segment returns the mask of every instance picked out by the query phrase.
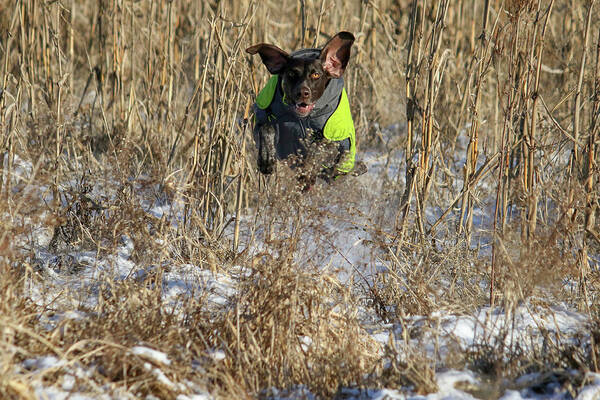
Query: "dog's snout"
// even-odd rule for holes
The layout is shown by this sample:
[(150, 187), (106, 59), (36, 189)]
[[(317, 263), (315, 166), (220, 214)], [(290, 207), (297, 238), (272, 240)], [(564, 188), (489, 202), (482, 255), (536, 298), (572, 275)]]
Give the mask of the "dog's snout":
[(300, 88), (300, 97), (304, 99), (309, 98), (311, 94), (310, 88), (306, 87), (308, 86), (304, 86)]

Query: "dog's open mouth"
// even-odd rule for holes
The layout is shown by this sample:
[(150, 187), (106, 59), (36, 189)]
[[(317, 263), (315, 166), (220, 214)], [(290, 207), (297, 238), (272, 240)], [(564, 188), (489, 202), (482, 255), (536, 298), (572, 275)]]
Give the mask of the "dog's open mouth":
[(296, 113), (300, 114), (298, 115), (304, 116), (308, 115), (313, 109), (315, 105), (314, 103), (310, 104), (302, 102), (300, 103), (296, 103), (295, 108)]

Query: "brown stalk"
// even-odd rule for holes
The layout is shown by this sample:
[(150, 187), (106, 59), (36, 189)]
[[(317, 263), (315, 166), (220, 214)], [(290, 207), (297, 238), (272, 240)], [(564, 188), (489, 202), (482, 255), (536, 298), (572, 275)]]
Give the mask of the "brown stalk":
[[(496, 191), (493, 228), (492, 249), (491, 269), (490, 274), (490, 280), (489, 301), (490, 307), (493, 307), (495, 303), (495, 289), (497, 264), (498, 228), (498, 221), (500, 217), (505, 221), (506, 203), (501, 201), (506, 197), (505, 189), (507, 185), (507, 170), (508, 156), (507, 147), (508, 143), (507, 138), (508, 122), (506, 118), (503, 126), (501, 143), (502, 147), (500, 155), (500, 164), (498, 170), (498, 181)], [(500, 227), (504, 226), (501, 222)]]
[(300, 0), (300, 4), (301, 24), (301, 32), (300, 39), (301, 47), (304, 47), (305, 40), (306, 26), (306, 11), (305, 0)]
[(325, 12), (325, 0), (321, 0), (320, 10), (318, 16), (318, 21), (316, 26), (315, 37), (314, 41), (313, 42), (313, 47), (316, 47), (318, 44), (321, 31), (322, 19)]
[(529, 165), (527, 179), (528, 200), (529, 202), (527, 235), (529, 240), (535, 231), (537, 220), (537, 194), (534, 185), (534, 153), (536, 146), (537, 110), (537, 103), (539, 95), (540, 74), (541, 70), (545, 37), (548, 21), (552, 12), (554, 0), (551, 0), (549, 5), (546, 11), (546, 15), (539, 40), (537, 51), (537, 65), (535, 75), (534, 87), (532, 95), (531, 118), (531, 122), (529, 132), (529, 137), (527, 138), (528, 160)]
[[(2, 196), (3, 183), (5, 174), (6, 173), (7, 179), (6, 196), (8, 199), (10, 188), (10, 178), (12, 170), (12, 163), (13, 155), (11, 150), (12, 148), (12, 140), (9, 135), (2, 134), (0, 144), (0, 196)], [(7, 95), (5, 91), (7, 87), (7, 83), (9, 78), (9, 56), (11, 53), (11, 48), (15, 37), (11, 34), (5, 45), (6, 46), (2, 68), (2, 93), (0, 93), (0, 126), (4, 126), (6, 123), (6, 99)], [(15, 7), (11, 19), (10, 32), (12, 32), (15, 26), (19, 12), (19, 7)], [(6, 158), (8, 162), (7, 170), (4, 169), (4, 161)]]
[(577, 83), (577, 87), (574, 98), (573, 115), (573, 137), (575, 141), (573, 149), (573, 157), (574, 165), (577, 165), (579, 161), (579, 149), (576, 143), (579, 141), (580, 129), (580, 122), (581, 104), (582, 90), (587, 54), (587, 50), (589, 41), (590, 29), (593, 12), (593, 7), (596, 0), (589, 0), (586, 22), (584, 30), (583, 49), (580, 64), (580, 68)]
[[(61, 171), (62, 133), (62, 83), (63, 79), (61, 47), (60, 36), (61, 38), (61, 5), (57, 2), (54, 6), (55, 10), (55, 21), (53, 25), (53, 31), (57, 32), (53, 41), (50, 37), (50, 32), (48, 32), (48, 41), (53, 43), (56, 54), (56, 59), (58, 63), (58, 77), (54, 78), (52, 72), (49, 72), (49, 80), (53, 91), (56, 82), (56, 98), (55, 96), (56, 106), (55, 143), (55, 161), (54, 165), (55, 171), (53, 194), (58, 207), (58, 197), (59, 193), (57, 188), (60, 181)], [(49, 71), (52, 69), (52, 59), (49, 57), (48, 64)]]
[(173, 24), (173, 1), (171, 0), (168, 3), (168, 18), (168, 25), (167, 48), (166, 52), (167, 58), (168, 81), (167, 104), (167, 117), (170, 118), (171, 117), (173, 96), (173, 88), (174, 72), (173, 74), (174, 66), (173, 45), (174, 37)]
[[(571, 180), (578, 175), (578, 171), (580, 167), (580, 152), (578, 144), (579, 140), (582, 88), (587, 57), (587, 50), (589, 41), (591, 21), (595, 0), (589, 0), (588, 5), (587, 16), (584, 31), (583, 46), (577, 85), (574, 97), (573, 122), (573, 135), (574, 141), (571, 161), (569, 178), (570, 182), (568, 201), (573, 202), (575, 195), (575, 183)], [(579, 281), (579, 289), (582, 299), (583, 308), (588, 310), (589, 304), (587, 282), (587, 275), (589, 268), (587, 242), (587, 232), (585, 232), (583, 246), (578, 253)], [(584, 187), (587, 193), (586, 200), (590, 195), (591, 190), (588, 190), (589, 174), (588, 177), (584, 177)], [(588, 150), (588, 157), (594, 154), (591, 145)], [(570, 211), (573, 219), (575, 217), (577, 210), (571, 209)], [(587, 169), (589, 165), (589, 160), (586, 166), (585, 159), (581, 169)], [(584, 229), (587, 228), (587, 217), (585, 223)], [(594, 136), (593, 131), (590, 136)], [(585, 212), (587, 216), (587, 206)]]
[[(406, 110), (407, 114), (408, 130), (407, 144), (405, 156), (406, 163), (405, 184), (405, 188), (400, 207), (400, 218), (395, 218), (400, 220), (400, 224), (396, 223), (400, 228), (399, 237), (402, 242), (404, 238), (408, 214), (413, 196), (419, 193), (419, 184), (418, 175), (420, 172), (420, 165), (422, 162), (422, 156), (417, 160), (412, 160), (415, 155), (414, 150), (415, 115), (423, 112), (418, 105), (416, 96), (419, 72), (419, 69), (423, 60), (422, 49), (424, 44), (423, 35), (425, 28), (425, 11), (427, 8), (427, 0), (423, 0), (421, 7), (419, 7), (417, 0), (414, 2), (411, 10), (411, 27), (409, 39), (410, 49), (410, 57), (411, 62), (407, 63), (406, 76), (407, 77), (406, 84), (407, 103)], [(416, 222), (419, 229), (421, 238), (423, 237), (424, 227), (423, 221), (420, 220)], [(431, 33), (432, 35), (436, 32), (437, 22), (432, 29)], [(420, 16), (420, 23), (417, 30), (416, 19)], [(416, 218), (421, 219), (422, 214), (417, 211)], [(424, 121), (423, 121), (422, 132), (425, 128)], [(416, 43), (416, 58), (414, 52)], [(399, 246), (396, 251), (401, 251)], [(415, 41), (415, 35), (419, 40)], [(420, 8), (422, 12), (418, 14)]]
[(75, 40), (75, 28), (74, 30), (75, 22), (75, 16), (76, 10), (75, 6), (76, 0), (71, 0), (70, 14), (69, 35), (69, 60), (70, 62), (69, 87), (72, 92), (74, 89), (74, 81), (75, 59), (75, 54), (74, 50)]
[(129, 83), (130, 84), (129, 93), (129, 100), (126, 113), (127, 127), (126, 137), (130, 140), (132, 133), (134, 121), (133, 115), (136, 110), (137, 99), (136, 98), (136, 91), (137, 77), (134, 59), (136, 54), (136, 48), (137, 39), (134, 34), (135, 30), (134, 25), (135, 17), (135, 13), (133, 9), (133, 0), (132, 0), (130, 14), (129, 28), (130, 34), (130, 42), (129, 40), (130, 54)]
[(119, 14), (117, 4), (117, 0), (113, 0), (111, 12), (112, 19), (111, 23), (112, 27), (112, 64), (110, 70), (107, 67), (107, 71), (110, 71), (113, 77), (112, 81), (111, 106), (111, 130), (116, 134), (117, 115), (123, 108), (119, 109), (117, 100), (119, 97), (119, 82), (122, 77), (120, 73), (119, 52), (120, 52), (119, 47), (119, 32), (117, 18)]
[(233, 245), (233, 251), (237, 253), (239, 242), (240, 223), (242, 212), (242, 204), (244, 188), (244, 183), (246, 171), (246, 137), (250, 116), (250, 111), (252, 103), (252, 98), (248, 96), (244, 113), (243, 122), (243, 127), (241, 137), (241, 150), (240, 159), (241, 157), (236, 198), (236, 208)]
[[(421, 201), (425, 203), (428, 193), (427, 188), (435, 167), (429, 163), (432, 156), (433, 128), (434, 113), (433, 111), (435, 95), (434, 83), (435, 77), (435, 72), (439, 57), (438, 53), (441, 46), (449, 1), (445, 1), (438, 5), (437, 15), (430, 45), (429, 61), (428, 68), (428, 77), (426, 89), (426, 102), (423, 127), (422, 146), (422, 150), (423, 154), (420, 158), (420, 192)], [(442, 78), (440, 75), (439, 79), (441, 82)]]
[[(466, 161), (464, 169), (464, 188), (470, 182), (472, 174), (475, 172), (479, 153), (479, 128), (480, 116), (478, 115), (480, 106), (480, 94), (485, 70), (490, 42), (488, 35), (487, 28), (489, 17), (489, 0), (486, 0), (484, 4), (482, 32), (479, 38), (480, 42), (478, 61), (479, 62), (475, 85), (475, 96), (473, 108), (473, 118), (470, 133), (470, 140), (467, 149)], [(467, 241), (470, 241), (472, 221), (472, 197), (470, 191), (466, 190), (462, 200), (459, 221), (459, 232), (465, 232), (467, 237)], [(466, 211), (467, 213), (467, 221), (463, 223)]]
[[(593, 237), (597, 237), (595, 226), (595, 219), (598, 201), (598, 194), (594, 186), (594, 181), (597, 180), (597, 139), (600, 128), (599, 120), (600, 118), (600, 30), (596, 47), (596, 60), (594, 73), (593, 96), (591, 111), (592, 113), (590, 131), (588, 138), (588, 142), (584, 152), (585, 158), (583, 167), (584, 185), (586, 193), (586, 201), (584, 227), (583, 247), (580, 257), (581, 261), (580, 268), (580, 283), (584, 294), (585, 308), (590, 316), (589, 302), (586, 277), (589, 270), (588, 253), (589, 243)], [(594, 358), (594, 364), (597, 371), (597, 362)]]
[(491, 157), (471, 176), (471, 180), (455, 198), (451, 204), (429, 229), (429, 234), (434, 234), (436, 229), (454, 209), (470, 188), (474, 187), (479, 181), (487, 176), (497, 165), (498, 161), (496, 160), (500, 155), (500, 153), (496, 153)]
[(413, 73), (415, 66), (413, 59), (414, 55), (414, 46), (418, 8), (418, 0), (413, 0), (411, 12), (410, 26), (407, 46), (408, 52), (406, 68), (406, 78), (405, 83), (406, 105), (407, 131), (405, 154), (406, 173), (405, 176), (405, 188), (398, 214), (400, 217), (400, 224), (397, 223), (396, 229), (400, 231), (399, 236), (401, 241), (404, 235), (406, 220), (410, 206), (413, 188), (414, 174), (417, 172), (415, 166), (411, 167), (410, 166), (413, 155), (414, 120), (415, 120), (416, 105), (412, 83), (414, 79)]
[(198, 104), (197, 119), (196, 117), (197, 124), (195, 129), (194, 140), (193, 162), (191, 168), (187, 181), (190, 182), (198, 167), (200, 154), (200, 133), (201, 125), (203, 121), (202, 117), (205, 100), (206, 89), (206, 82), (208, 71), (208, 64), (211, 56), (213, 45), (213, 36), (215, 29), (215, 22), (214, 19), (211, 23), (210, 35), (206, 49), (206, 56), (203, 68), (202, 81), (200, 88), (200, 100)]

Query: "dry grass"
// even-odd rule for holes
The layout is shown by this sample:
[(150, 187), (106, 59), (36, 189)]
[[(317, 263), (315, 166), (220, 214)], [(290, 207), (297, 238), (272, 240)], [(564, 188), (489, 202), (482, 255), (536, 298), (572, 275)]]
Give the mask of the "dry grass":
[[(375, 343), (363, 320), (365, 310), (380, 321), (404, 325), (408, 317), (445, 311), (468, 313), (490, 303), (509, 309), (532, 297), (570, 303), (589, 315), (592, 324), (598, 324), (600, 229), (599, 225), (600, 31), (599, 2), (512, 1), (294, 1), (204, 1), (62, 0), (49, 2), (0, 0), (0, 271), (0, 398), (35, 398), (35, 384), (62, 386), (65, 372), (50, 368), (40, 375), (24, 369), (23, 361), (48, 354), (64, 361), (76, 379), (75, 390), (138, 397), (151, 394), (165, 399), (203, 389), (222, 397), (268, 397), (275, 388), (293, 390), (301, 385), (326, 398), (346, 387), (410, 386), (423, 393), (435, 390), (435, 371), (444, 361), (432, 360), (417, 350)], [(320, 44), (340, 29), (352, 31), (357, 39), (346, 81), (359, 140), (359, 156), (372, 149), (400, 171), (397, 176), (379, 175), (374, 196), (352, 179), (302, 194), (290, 171), (281, 166), (276, 177), (268, 179), (257, 175), (248, 108), (267, 76), (263, 66), (243, 53), (245, 47), (265, 40), (288, 50)], [(511, 377), (532, 369), (598, 371), (597, 326), (591, 343), (572, 353), (560, 342), (548, 354), (512, 352)], [(183, 264), (231, 278), (237, 294), (216, 305), (206, 290), (180, 296), (175, 307), (164, 294), (165, 276)], [(351, 265), (355, 276), (344, 283), (328, 264), (340, 238), (352, 229), (367, 232), (370, 239), (360, 243), (372, 253), (369, 265)], [(172, 385), (160, 380), (147, 360), (129, 351), (139, 343), (166, 352), (173, 363), (159, 366)], [(507, 358), (507, 349), (490, 345), (458, 361), (469, 366), (494, 366)], [(131, 271), (121, 278), (112, 268), (129, 242)], [(347, 231), (328, 230), (323, 221), (340, 223)], [(164, 214), (150, 212), (151, 206), (163, 206)], [(64, 317), (76, 309), (81, 318)]]

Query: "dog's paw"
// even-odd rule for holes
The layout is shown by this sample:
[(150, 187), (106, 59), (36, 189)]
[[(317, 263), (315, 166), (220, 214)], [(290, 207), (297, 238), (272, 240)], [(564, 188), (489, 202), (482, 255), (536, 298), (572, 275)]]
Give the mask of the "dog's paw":
[(259, 170), (262, 174), (269, 175), (273, 173), (274, 162), (273, 162), (268, 158), (264, 158), (259, 155), (258, 162), (257, 160), (257, 165)]
[(275, 128), (271, 125), (264, 125), (259, 132), (259, 144), (257, 165), (260, 172), (267, 175), (273, 173), (275, 161), (275, 137), (276, 133)]

